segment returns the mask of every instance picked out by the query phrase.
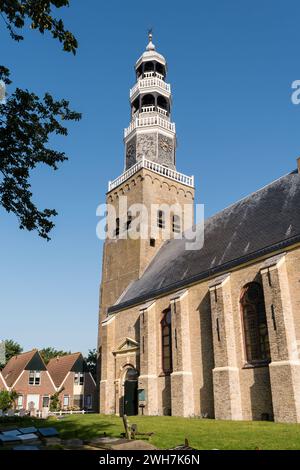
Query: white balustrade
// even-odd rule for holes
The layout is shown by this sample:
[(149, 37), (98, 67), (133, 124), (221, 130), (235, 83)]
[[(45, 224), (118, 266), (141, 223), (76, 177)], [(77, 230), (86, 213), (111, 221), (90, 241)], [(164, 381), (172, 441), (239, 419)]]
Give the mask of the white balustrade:
[(155, 110), (155, 106), (153, 105), (149, 106), (142, 106), (141, 112), (145, 113), (154, 112)]
[(128, 128), (125, 129), (124, 133), (125, 139), (134, 129), (138, 128), (152, 126), (156, 126), (156, 125), (175, 133), (176, 129), (175, 127), (175, 123), (172, 123), (165, 119), (159, 116), (149, 116), (147, 117), (140, 117), (133, 120)]
[(141, 75), (139, 78), (140, 80), (144, 78), (156, 77), (160, 79), (161, 80), (165, 79), (163, 78), (165, 77), (161, 74), (157, 72), (146, 72), (144, 73), (144, 77)]
[(108, 190), (110, 191), (114, 189), (124, 182), (132, 176), (138, 171), (143, 168), (148, 169), (158, 174), (165, 176), (170, 179), (174, 180), (183, 184), (190, 187), (194, 187), (194, 176), (187, 176), (172, 169), (164, 166), (158, 163), (143, 158), (139, 161), (133, 166), (119, 177), (113, 181), (109, 183)]
[(154, 74), (154, 72), (145, 72), (144, 75), (144, 77), (141, 75), (140, 79), (148, 78), (156, 76)]
[(131, 97), (139, 90), (143, 91), (144, 89), (151, 88), (155, 88), (157, 87), (169, 93), (171, 93), (171, 88), (170, 84), (168, 84), (161, 79), (157, 77), (148, 77), (150, 78), (145, 78), (138, 81), (130, 91), (130, 97)]
[(163, 114), (161, 115), (167, 116), (168, 113), (167, 110), (163, 109), (164, 108), (157, 107), (157, 109), (158, 113)]

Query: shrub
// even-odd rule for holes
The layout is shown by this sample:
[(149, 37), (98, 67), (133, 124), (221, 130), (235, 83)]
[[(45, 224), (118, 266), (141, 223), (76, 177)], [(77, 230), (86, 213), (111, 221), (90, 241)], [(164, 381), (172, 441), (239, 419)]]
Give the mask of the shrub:
[(10, 409), (13, 408), (15, 408), (15, 400), (17, 399), (18, 395), (15, 391), (10, 391), (12, 392), (6, 391), (0, 391), (0, 409), (4, 411), (5, 412)]

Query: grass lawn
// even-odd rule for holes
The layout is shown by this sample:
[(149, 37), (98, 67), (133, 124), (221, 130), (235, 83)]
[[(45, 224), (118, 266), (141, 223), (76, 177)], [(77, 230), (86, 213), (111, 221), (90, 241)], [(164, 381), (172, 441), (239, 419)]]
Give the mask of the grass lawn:
[[(184, 443), (184, 439), (188, 438), (190, 446), (199, 449), (227, 449), (254, 450), (258, 448), (262, 450), (275, 449), (300, 449), (300, 425), (294, 424), (280, 424), (269, 422), (236, 422), (181, 418), (175, 417), (140, 417), (129, 418), (131, 423), (137, 423), (140, 432), (154, 432), (150, 442), (161, 449), (173, 447)], [(59, 430), (62, 438), (69, 438), (74, 437), (86, 439), (101, 435), (105, 432), (109, 436), (119, 437), (121, 432), (124, 432), (122, 419), (118, 417), (93, 414), (89, 415), (74, 415), (66, 417), (61, 421), (51, 418), (46, 423), (22, 418), (22, 425), (54, 426)], [(8, 427), (8, 424), (2, 424), (0, 418), (0, 428)], [(12, 421), (9, 426), (15, 425)]]

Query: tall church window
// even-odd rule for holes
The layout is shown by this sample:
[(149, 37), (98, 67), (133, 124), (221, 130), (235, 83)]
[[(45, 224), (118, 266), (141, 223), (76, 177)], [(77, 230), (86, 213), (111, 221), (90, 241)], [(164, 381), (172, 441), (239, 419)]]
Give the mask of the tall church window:
[(165, 227), (165, 215), (163, 211), (161, 210), (159, 210), (157, 214), (157, 223), (158, 227), (164, 229)]
[(248, 363), (253, 364), (270, 361), (270, 350), (268, 332), (266, 315), (264, 298), (262, 286), (258, 283), (252, 282), (244, 286), (241, 298), (241, 302), (243, 318), (246, 354)]
[(181, 232), (181, 228), (180, 217), (177, 215), (173, 215), (172, 220), (172, 229), (174, 233), (179, 233)]
[(118, 237), (120, 233), (120, 220), (118, 217), (116, 220), (116, 226), (115, 233), (116, 237)]
[(171, 331), (171, 309), (167, 309), (164, 313), (163, 318), (161, 322), (162, 342), (162, 369), (165, 374), (170, 374), (172, 371), (172, 343), (171, 338), (172, 340)]

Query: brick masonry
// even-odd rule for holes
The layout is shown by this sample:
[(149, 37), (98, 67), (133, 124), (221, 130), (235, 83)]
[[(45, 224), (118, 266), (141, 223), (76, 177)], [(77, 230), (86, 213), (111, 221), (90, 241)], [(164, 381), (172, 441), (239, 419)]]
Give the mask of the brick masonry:
[[(300, 298), (300, 248), (296, 245), (273, 262), (273, 256), (239, 267), (221, 278), (207, 280), (188, 287), (179, 299), (173, 293), (154, 300), (146, 309), (141, 305), (124, 310), (110, 316), (103, 324), (103, 351), (104, 363), (128, 336), (138, 343), (136, 350), (112, 360), (111, 367), (106, 369), (105, 386), (109, 392), (109, 405), (100, 394), (102, 412), (123, 413), (120, 408), (124, 371), (129, 364), (137, 368), (140, 374), (139, 388), (146, 389), (145, 414), (158, 415), (169, 414), (185, 416), (202, 416), (220, 419), (240, 419), (249, 420), (272, 419), (281, 422), (299, 422), (299, 356), (300, 324), (299, 320)], [(264, 292), (272, 360), (271, 364), (261, 367), (248, 366), (246, 361), (240, 299), (243, 287), (251, 281), (262, 282)], [(177, 330), (177, 350), (173, 349), (173, 373), (169, 378), (162, 375), (162, 352), (160, 322), (163, 310), (172, 306), (172, 328)], [(277, 329), (275, 333), (271, 315), (271, 304), (276, 306)], [(219, 318), (220, 341), (217, 336), (216, 324)], [(269, 283), (267, 270), (271, 270), (271, 287)], [(119, 384), (116, 393), (116, 378)]]

